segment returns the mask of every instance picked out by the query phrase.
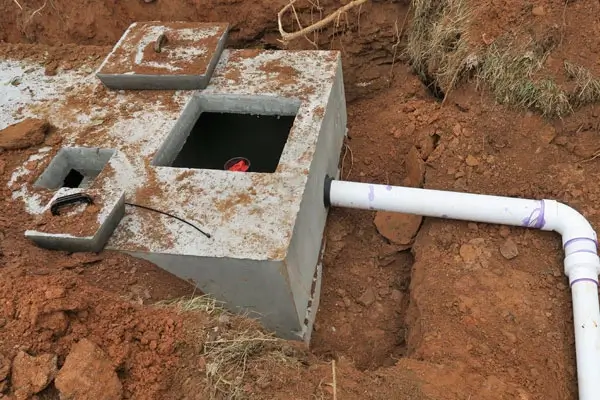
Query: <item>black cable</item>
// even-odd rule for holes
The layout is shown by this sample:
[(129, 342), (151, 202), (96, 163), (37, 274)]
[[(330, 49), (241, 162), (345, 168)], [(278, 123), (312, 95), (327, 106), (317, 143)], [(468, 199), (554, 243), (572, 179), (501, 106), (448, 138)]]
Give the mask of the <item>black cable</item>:
[(125, 202), (126, 205), (140, 208), (155, 212), (171, 217), (180, 221), (192, 227), (204, 235), (208, 238), (212, 238), (210, 234), (205, 232), (195, 225), (181, 218), (166, 212), (162, 211), (149, 207), (141, 205), (130, 203)]

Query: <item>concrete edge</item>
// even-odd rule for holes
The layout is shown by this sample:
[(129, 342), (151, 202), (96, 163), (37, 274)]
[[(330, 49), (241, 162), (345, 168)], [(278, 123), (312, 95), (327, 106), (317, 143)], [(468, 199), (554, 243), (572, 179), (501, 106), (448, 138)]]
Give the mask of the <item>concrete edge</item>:
[(114, 90), (202, 90), (207, 87), (224, 50), (230, 30), (230, 25), (228, 24), (218, 42), (210, 61), (207, 66), (205, 73), (196, 75), (156, 74), (103, 74), (99, 68), (95, 76), (107, 87)]
[(25, 231), (24, 236), (42, 248), (71, 252), (99, 252), (103, 249), (114, 230), (120, 222), (125, 213), (125, 194), (123, 191), (120, 197), (111, 211), (94, 235), (95, 236), (79, 237), (73, 235), (57, 233), (53, 234), (29, 230)]

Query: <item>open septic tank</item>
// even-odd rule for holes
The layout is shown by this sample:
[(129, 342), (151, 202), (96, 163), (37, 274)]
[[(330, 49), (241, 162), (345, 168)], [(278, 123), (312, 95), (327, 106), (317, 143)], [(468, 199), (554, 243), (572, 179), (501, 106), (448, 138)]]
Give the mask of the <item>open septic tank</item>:
[(47, 78), (42, 68), (3, 60), (4, 74), (21, 75), (19, 84), (1, 103), (5, 116), (0, 119), (0, 129), (27, 117), (48, 118), (63, 141), (58, 148), (44, 147), (15, 172), (9, 184), (15, 198), (22, 198), (28, 212), (37, 216), (25, 235), (43, 247), (69, 251), (98, 251), (104, 248), (123, 252), (148, 260), (181, 278), (192, 281), (200, 290), (225, 302), (230, 309), (257, 315), (266, 327), (286, 338), (309, 340), (318, 304), (321, 279), (322, 238), (327, 212), (323, 200), (323, 183), (326, 175), (337, 176), (340, 150), (346, 130), (346, 113), (341, 61), (337, 51), (313, 51), (224, 50), (228, 27), (224, 24), (148, 22), (132, 24), (95, 73), (70, 72)]

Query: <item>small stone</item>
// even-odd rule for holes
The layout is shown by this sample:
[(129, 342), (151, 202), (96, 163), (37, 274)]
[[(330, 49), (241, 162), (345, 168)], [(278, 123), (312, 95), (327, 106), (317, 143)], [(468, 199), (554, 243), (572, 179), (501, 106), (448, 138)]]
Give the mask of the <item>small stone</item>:
[(458, 137), (459, 136), (460, 136), (462, 132), (462, 128), (460, 124), (457, 123), (453, 128), (453, 134)]
[(367, 307), (368, 307), (375, 302), (376, 298), (375, 292), (374, 292), (373, 288), (369, 287), (365, 291), (360, 297), (357, 301), (362, 304)]
[(403, 298), (403, 294), (400, 290), (394, 289), (391, 292), (390, 298), (394, 301), (396, 302), (400, 302)]
[(65, 334), (69, 326), (70, 322), (68, 317), (66, 313), (62, 311), (58, 311), (53, 313), (45, 314), (39, 317), (37, 321), (37, 328), (47, 329), (53, 332), (53, 335), (57, 337), (61, 336)]
[(465, 176), (465, 172), (463, 171), (458, 171), (454, 176), (455, 179), (459, 179)]
[(515, 344), (517, 341), (517, 337), (514, 333), (506, 331), (503, 331), (503, 333), (512, 344)]
[(554, 141), (555, 144), (562, 146), (566, 145), (568, 142), (568, 138), (565, 136), (558, 136)]
[(122, 386), (110, 360), (102, 350), (95, 344), (87, 339), (82, 339), (73, 346), (55, 380), (55, 385), (59, 392), (61, 400), (84, 399), (111, 400), (121, 400), (123, 393)]
[(535, 16), (542, 16), (546, 15), (546, 13), (543, 6), (537, 6), (532, 9), (532, 14)]
[(470, 222), (472, 223), (468, 223), (467, 226), (470, 230), (477, 231), (478, 231), (478, 227), (477, 223)]
[(352, 302), (350, 298), (346, 297), (344, 297), (343, 300), (343, 302), (346, 308), (349, 308), (352, 304)]
[(66, 293), (66, 289), (64, 287), (60, 287), (56, 286), (58, 287), (51, 287), (46, 290), (45, 295), (46, 299), (50, 300), (52, 299), (56, 299), (64, 297)]
[(55, 377), (57, 370), (57, 356), (53, 354), (44, 354), (34, 357), (20, 350), (15, 357), (12, 364), (11, 382), (15, 395), (16, 399), (27, 399), (46, 388)]
[(425, 169), (425, 163), (421, 157), (418, 149), (414, 145), (410, 150), (406, 157), (405, 162), (406, 169), (407, 171), (407, 175), (403, 182), (404, 186), (417, 187), (422, 187), (424, 180), (426, 170)]
[(518, 256), (519, 252), (518, 251), (517, 245), (511, 239), (507, 239), (500, 247), (500, 252), (504, 258), (505, 258), (509, 260), (513, 259)]
[(555, 269), (554, 271), (553, 269), (552, 275), (557, 278), (561, 277), (563, 274), (564, 273), (557, 269)]
[(477, 259), (478, 255), (478, 251), (477, 251), (476, 247), (470, 244), (463, 244), (460, 248), (459, 253), (464, 262), (473, 262)]
[(549, 125), (548, 125), (541, 131), (540, 136), (541, 139), (543, 143), (548, 144), (549, 144), (556, 138), (557, 134), (556, 130), (553, 126)]
[(473, 167), (478, 166), (480, 162), (479, 161), (477, 158), (471, 155), (468, 155), (465, 161), (468, 166)]
[(510, 235), (510, 228), (506, 226), (501, 226), (499, 230), (499, 233), (501, 237), (506, 238)]

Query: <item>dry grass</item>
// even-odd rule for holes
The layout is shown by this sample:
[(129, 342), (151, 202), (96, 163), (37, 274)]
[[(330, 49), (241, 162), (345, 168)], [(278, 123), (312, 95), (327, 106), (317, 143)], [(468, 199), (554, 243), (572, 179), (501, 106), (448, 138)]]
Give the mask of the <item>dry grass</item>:
[(571, 112), (572, 108), (567, 94), (550, 79), (542, 79), (536, 80), (534, 76), (542, 67), (548, 54), (548, 50), (541, 53), (531, 50), (516, 51), (510, 42), (492, 44), (485, 53), (480, 67), (477, 74), (478, 81), (486, 84), (493, 92), (498, 102), (516, 107), (535, 110), (547, 117), (561, 117)]
[(471, 47), (465, 35), (470, 19), (470, 13), (465, 0), (413, 0), (412, 4), (413, 12), (413, 20), (411, 29), (408, 35), (406, 52), (412, 63), (413, 68), (423, 81), (434, 81), (446, 94), (459, 83), (476, 64), (473, 56)]
[(249, 383), (257, 383), (249, 380), (248, 372), (263, 369), (299, 366), (304, 354), (283, 340), (277, 338), (272, 334), (264, 331), (257, 322), (242, 316), (233, 315), (224, 309), (220, 303), (208, 296), (191, 297), (160, 303), (161, 306), (173, 307), (182, 312), (192, 312), (201, 313), (209, 317), (209, 321), (203, 329), (203, 337), (198, 338), (203, 344), (202, 354), (206, 361), (206, 372), (207, 396), (212, 399), (243, 399), (247, 397), (244, 387)]
[(544, 64), (549, 54), (560, 41), (557, 37), (557, 32), (549, 32), (547, 36), (541, 39), (520, 45), (511, 37), (498, 38), (489, 46), (485, 48), (470, 42), (467, 32), (473, 12), (467, 5), (465, 0), (412, 0), (413, 18), (405, 52), (409, 58), (415, 71), (424, 83), (428, 85), (436, 95), (441, 94), (445, 96), (466, 78), (475, 77), (479, 87), (488, 87), (499, 102), (520, 109), (534, 110), (549, 118), (563, 117), (571, 113), (575, 108), (600, 101), (600, 78), (595, 78), (587, 69), (565, 62), (566, 73), (575, 83), (575, 90), (568, 90), (556, 84), (555, 79), (542, 77)]
[(575, 88), (569, 97), (572, 104), (578, 106), (582, 106), (600, 101), (600, 78), (594, 77), (590, 71), (583, 67), (569, 62), (565, 62), (564, 65), (565, 70), (569, 78), (575, 81)]

